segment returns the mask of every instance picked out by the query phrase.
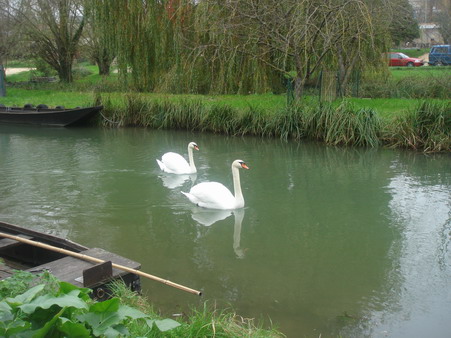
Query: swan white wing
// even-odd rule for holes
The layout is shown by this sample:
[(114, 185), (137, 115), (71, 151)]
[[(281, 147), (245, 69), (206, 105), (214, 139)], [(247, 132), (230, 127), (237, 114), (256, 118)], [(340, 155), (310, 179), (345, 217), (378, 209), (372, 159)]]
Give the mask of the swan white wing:
[(201, 207), (213, 209), (224, 209), (222, 210), (232, 209), (236, 208), (236, 200), (232, 193), (225, 186), (220, 183), (216, 182), (204, 182), (199, 184), (192, 187), (189, 193), (182, 193), (193, 203)]
[[(192, 173), (192, 171), (188, 162), (179, 154), (171, 152), (168, 152), (163, 155), (161, 161), (164, 167), (162, 170), (169, 173), (180, 174), (187, 174)], [(159, 162), (160, 167), (161, 169), (161, 166)]]

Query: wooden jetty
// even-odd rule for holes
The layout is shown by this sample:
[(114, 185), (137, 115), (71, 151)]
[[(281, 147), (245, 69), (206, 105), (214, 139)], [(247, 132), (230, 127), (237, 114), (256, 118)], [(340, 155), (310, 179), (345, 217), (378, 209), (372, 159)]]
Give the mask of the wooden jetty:
[[(60, 280), (82, 287), (93, 289), (92, 297), (98, 300), (106, 300), (110, 294), (107, 284), (113, 280), (123, 280), (130, 289), (139, 292), (141, 288), (139, 275), (131, 271), (140, 269), (141, 264), (99, 248), (89, 248), (74, 242), (65, 239), (6, 223), (0, 221), (0, 280), (12, 275), (15, 270), (24, 270), (36, 274), (47, 270)], [(88, 261), (79, 257), (95, 258), (97, 262)], [(119, 269), (115, 266), (128, 268), (130, 272)]]

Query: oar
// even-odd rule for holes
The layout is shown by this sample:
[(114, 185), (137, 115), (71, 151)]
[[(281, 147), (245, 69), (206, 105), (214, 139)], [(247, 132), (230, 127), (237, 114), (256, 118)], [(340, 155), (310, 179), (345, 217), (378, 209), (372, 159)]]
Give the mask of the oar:
[[(83, 254), (78, 253), (60, 248), (50, 245), (39, 242), (4, 233), (0, 232), (0, 236), (11, 239), (28, 244), (34, 246), (61, 253), (70, 256), (84, 260), (99, 263), (104, 263), (105, 261), (94, 257)], [(131, 273), (150, 279), (157, 281), (162, 283), (179, 289), (196, 295), (202, 295), (201, 292), (187, 287), (153, 275), (147, 273), (118, 264), (112, 263), (112, 266), (117, 269)]]

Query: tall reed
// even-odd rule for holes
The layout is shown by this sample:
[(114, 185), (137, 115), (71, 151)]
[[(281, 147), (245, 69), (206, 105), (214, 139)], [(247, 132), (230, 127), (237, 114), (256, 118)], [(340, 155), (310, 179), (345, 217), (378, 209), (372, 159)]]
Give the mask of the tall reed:
[(386, 131), (383, 137), (385, 143), (392, 147), (399, 147), (410, 148), (427, 152), (451, 151), (451, 103), (446, 103), (425, 101), (420, 103), (417, 107), (406, 114), (395, 119), (391, 125), (387, 126)]
[(349, 103), (345, 101), (337, 108), (330, 104), (321, 104), (308, 108), (304, 110), (303, 118), (304, 132), (305, 137), (323, 141), (328, 144), (334, 145), (357, 146), (366, 146), (375, 147), (379, 145), (379, 136), (381, 132), (381, 126), (380, 119), (377, 113), (370, 109), (356, 109)]
[(105, 119), (103, 124), (107, 126), (139, 126), (158, 129), (173, 129), (210, 132), (231, 135), (253, 135), (265, 137), (278, 137), (284, 140), (314, 139), (332, 145), (376, 147), (382, 143), (394, 147), (404, 147), (428, 152), (449, 150), (451, 145), (451, 103), (423, 102), (414, 110), (388, 123), (383, 124), (377, 113), (371, 109), (358, 109), (345, 100), (339, 106), (329, 103), (316, 104), (306, 103), (290, 106), (275, 112), (269, 112), (253, 107), (239, 109), (221, 104), (207, 104), (199, 100), (185, 100), (171, 101), (167, 99), (152, 100), (140, 94), (126, 94), (120, 99), (108, 96), (103, 100), (105, 108), (103, 112)]
[(274, 115), (267, 126), (268, 130), (267, 134), (279, 137), (284, 140), (292, 139), (299, 140), (304, 137), (305, 133), (304, 119), (305, 107), (298, 105), (293, 105), (295, 106), (290, 106), (285, 109), (274, 114)]

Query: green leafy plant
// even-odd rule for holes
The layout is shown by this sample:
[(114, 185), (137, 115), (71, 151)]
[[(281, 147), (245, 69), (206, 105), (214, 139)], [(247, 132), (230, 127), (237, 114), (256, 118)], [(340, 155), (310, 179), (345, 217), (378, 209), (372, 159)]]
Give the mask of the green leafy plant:
[[(121, 304), (119, 299), (115, 298), (99, 303), (92, 301), (89, 295), (91, 289), (80, 288), (65, 282), (57, 282), (58, 287), (50, 292), (46, 284), (39, 284), (13, 297), (5, 297), (0, 303), (0, 336), (8, 336), (19, 335), (23, 337), (29, 336), (38, 337), (55, 337), (74, 336), (78, 337), (125, 336), (129, 335), (127, 327), (131, 322), (140, 320), (140, 326), (147, 326), (149, 330), (168, 331), (180, 325), (179, 323), (171, 319), (156, 320), (151, 318), (146, 314), (134, 308)], [(22, 280), (25, 285), (30, 282), (28, 276), (15, 276), (15, 280)], [(2, 288), (7, 288), (11, 286), (11, 281), (1, 281)]]

